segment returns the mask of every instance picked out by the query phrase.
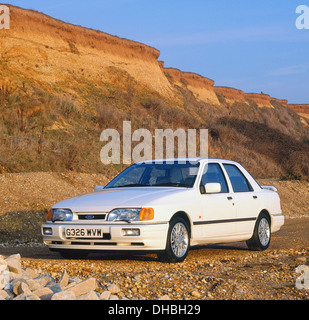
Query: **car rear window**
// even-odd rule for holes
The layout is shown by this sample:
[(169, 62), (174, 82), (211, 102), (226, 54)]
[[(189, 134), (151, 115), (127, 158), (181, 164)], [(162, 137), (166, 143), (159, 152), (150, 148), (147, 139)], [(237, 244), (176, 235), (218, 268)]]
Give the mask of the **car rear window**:
[(250, 183), (249, 182), (240, 170), (234, 165), (228, 164), (224, 164), (224, 167), (228, 175), (232, 185), (234, 192), (246, 192), (253, 191), (253, 189)]

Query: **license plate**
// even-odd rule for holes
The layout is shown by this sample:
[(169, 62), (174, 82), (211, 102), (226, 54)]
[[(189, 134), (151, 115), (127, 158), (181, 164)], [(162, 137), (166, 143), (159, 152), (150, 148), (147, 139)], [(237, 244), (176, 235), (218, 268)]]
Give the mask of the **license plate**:
[(103, 238), (104, 233), (102, 228), (86, 228), (72, 227), (68, 227), (70, 228), (65, 228), (65, 234), (66, 238)]

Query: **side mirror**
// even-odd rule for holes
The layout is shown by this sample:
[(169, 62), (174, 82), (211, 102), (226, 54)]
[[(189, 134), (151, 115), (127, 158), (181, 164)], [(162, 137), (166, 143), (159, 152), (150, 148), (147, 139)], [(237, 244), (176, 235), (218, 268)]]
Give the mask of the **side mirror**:
[(97, 186), (94, 188), (94, 192), (99, 192), (103, 190), (104, 188), (104, 186)]
[(209, 192), (210, 194), (215, 193), (220, 193), (221, 191), (221, 184), (219, 183), (207, 183), (205, 186), (205, 191), (208, 195)]

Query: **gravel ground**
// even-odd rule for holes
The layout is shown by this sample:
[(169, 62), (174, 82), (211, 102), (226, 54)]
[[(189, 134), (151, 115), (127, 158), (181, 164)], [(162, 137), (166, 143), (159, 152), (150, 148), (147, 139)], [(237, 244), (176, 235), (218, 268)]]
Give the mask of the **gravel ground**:
[[(244, 243), (237, 243), (226, 245), (196, 247), (191, 250), (185, 262), (180, 264), (167, 264), (158, 261), (155, 255), (138, 255), (92, 254), (85, 260), (65, 260), (57, 254), (51, 252), (41, 243), (40, 226), (45, 220), (47, 208), (56, 202), (73, 195), (91, 191), (96, 184), (103, 184), (105, 177), (97, 175), (69, 174), (39, 174), (0, 175), (0, 190), (2, 197), (0, 223), (0, 254), (5, 256), (21, 253), (23, 268), (31, 267), (42, 273), (49, 272), (57, 281), (65, 268), (70, 277), (77, 277), (84, 279), (95, 277), (98, 283), (97, 292), (102, 293), (111, 283), (116, 285), (121, 289), (117, 295), (119, 299), (139, 299), (154, 300), (165, 295), (174, 300), (194, 300), (205, 299), (209, 300), (228, 299), (246, 300), (265, 299), (309, 300), (309, 290), (295, 288), (295, 282), (298, 276), (295, 269), (301, 265), (309, 265), (309, 244), (308, 183), (295, 181), (281, 182), (271, 182), (278, 188), (282, 201), (282, 207), (286, 214), (286, 223), (282, 230), (273, 236), (270, 248), (264, 252), (250, 252)], [(262, 184), (271, 184), (264, 180)], [(48, 195), (43, 194), (48, 188)]]
[(215, 300), (222, 299), (260, 300), (287, 299), (292, 300), (309, 299), (309, 290), (298, 290), (295, 286), (295, 282), (298, 275), (295, 270), (299, 265), (309, 264), (309, 255), (308, 250), (272, 251), (265, 253), (252, 253), (247, 251), (243, 254), (222, 249), (222, 253), (217, 255), (208, 254), (205, 249), (198, 254), (190, 254), (188, 258), (184, 263), (175, 265), (168, 265), (158, 262), (154, 256), (128, 257), (129, 256), (96, 257), (86, 260), (66, 260), (54, 258), (44, 260), (28, 258), (23, 258), (23, 266), (34, 268), (43, 273), (47, 272), (58, 280), (64, 268), (69, 275), (85, 279), (89, 277), (95, 277), (98, 282), (97, 292), (101, 293), (106, 290), (110, 284), (116, 284), (120, 289), (119, 298), (138, 299), (157, 299), (166, 294), (172, 299), (180, 300), (203, 299)]

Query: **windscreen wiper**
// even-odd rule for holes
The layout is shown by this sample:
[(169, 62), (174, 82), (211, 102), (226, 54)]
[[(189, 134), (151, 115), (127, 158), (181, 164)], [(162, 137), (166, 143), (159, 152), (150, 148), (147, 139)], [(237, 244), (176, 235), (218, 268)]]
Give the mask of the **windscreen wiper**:
[(116, 188), (131, 187), (149, 187), (149, 185), (143, 184), (126, 184), (128, 185), (113, 186), (108, 188)]
[(167, 183), (162, 183), (151, 185), (154, 186), (173, 186), (180, 187), (184, 187), (188, 188), (189, 186), (185, 184), (180, 183), (166, 182)]

